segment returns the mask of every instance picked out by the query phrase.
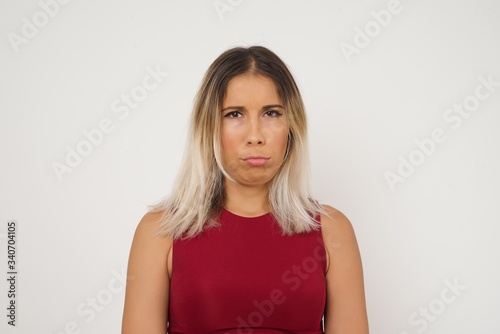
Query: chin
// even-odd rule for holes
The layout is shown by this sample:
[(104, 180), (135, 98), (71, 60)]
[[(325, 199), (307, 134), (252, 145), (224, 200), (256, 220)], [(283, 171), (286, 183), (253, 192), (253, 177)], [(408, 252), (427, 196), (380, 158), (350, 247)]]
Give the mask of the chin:
[(274, 175), (272, 176), (267, 175), (265, 176), (258, 176), (245, 178), (245, 183), (249, 185), (262, 185), (267, 184), (273, 180)]

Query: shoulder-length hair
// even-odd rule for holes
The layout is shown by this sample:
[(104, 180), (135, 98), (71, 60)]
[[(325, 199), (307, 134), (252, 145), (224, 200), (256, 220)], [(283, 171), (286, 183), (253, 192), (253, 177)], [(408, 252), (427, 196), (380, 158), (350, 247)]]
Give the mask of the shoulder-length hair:
[(244, 74), (252, 74), (270, 78), (274, 83), (285, 107), (289, 129), (287, 149), (285, 160), (270, 183), (268, 198), (272, 213), (282, 229), (283, 235), (308, 232), (319, 228), (317, 216), (325, 213), (317, 201), (311, 198), (309, 186), (309, 156), (305, 110), (300, 92), (292, 75), (282, 60), (273, 52), (263, 46), (253, 46), (248, 48), (240, 47), (232, 48), (221, 54), (208, 68), (194, 102), (194, 106), (191, 118), (187, 145), (180, 171), (170, 195), (156, 204), (150, 206), (152, 212), (162, 212), (160, 227), (157, 234), (170, 236), (174, 239), (185, 237), (192, 237), (202, 232), (205, 227), (218, 226), (218, 219), (224, 208), (226, 197), (224, 176), (234, 181), (223, 167), (221, 156), (221, 110), (228, 83), (232, 78)]

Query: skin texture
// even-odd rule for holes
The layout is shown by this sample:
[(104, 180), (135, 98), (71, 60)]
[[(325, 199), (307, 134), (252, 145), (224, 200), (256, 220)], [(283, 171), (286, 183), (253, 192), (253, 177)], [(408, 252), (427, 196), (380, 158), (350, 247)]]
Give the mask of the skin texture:
[[(234, 78), (229, 82), (222, 108), (222, 158), (224, 168), (236, 182), (226, 179), (227, 210), (239, 215), (249, 217), (259, 216), (270, 211), (268, 200), (268, 183), (273, 178), (285, 156), (288, 134), (288, 124), (286, 118), (286, 110), (275, 105), (284, 106), (276, 91), (274, 83), (268, 78), (246, 74)], [(158, 214), (147, 213), (137, 226), (131, 249), (128, 267), (128, 277), (122, 326), (122, 334), (165, 334), (167, 329), (169, 279), (172, 272), (172, 240), (168, 237), (152, 237), (157, 225)], [(325, 334), (368, 334), (368, 329), (361, 258), (353, 228), (350, 222), (344, 214), (330, 206), (324, 206), (328, 216), (321, 216), (323, 238), (327, 255), (327, 306), (325, 313)], [(262, 156), (268, 158), (262, 166), (252, 166), (243, 160), (249, 156)]]

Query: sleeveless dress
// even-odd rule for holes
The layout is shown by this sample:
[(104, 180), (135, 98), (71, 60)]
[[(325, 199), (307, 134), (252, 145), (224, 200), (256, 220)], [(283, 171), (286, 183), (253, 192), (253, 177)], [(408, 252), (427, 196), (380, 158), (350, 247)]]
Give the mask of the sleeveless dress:
[(322, 320), (326, 303), (326, 255), (321, 230), (289, 236), (282, 236), (280, 227), (271, 213), (256, 217), (242, 217), (223, 209), (220, 218), (220, 227), (209, 228), (193, 238), (175, 240), (173, 244), (172, 265), (169, 300), (169, 334), (193, 333), (198, 334), (251, 334), (273, 334), (282, 333), (305, 334), (324, 334)]

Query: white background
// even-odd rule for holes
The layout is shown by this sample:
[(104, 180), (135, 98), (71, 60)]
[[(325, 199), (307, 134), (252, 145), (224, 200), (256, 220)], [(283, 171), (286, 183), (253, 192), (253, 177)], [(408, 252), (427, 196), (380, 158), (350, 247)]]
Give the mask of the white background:
[[(205, 1), (78, 1), (52, 6), (52, 16), (43, 13), (42, 4), (51, 2), (0, 0), (0, 244), (3, 278), (7, 270), (7, 221), (17, 220), (18, 291), (16, 328), (7, 325), (7, 280), (0, 279), (1, 333), (119, 333), (125, 292), (119, 279), (126, 268), (133, 233), (147, 206), (167, 194), (177, 173), (185, 141), (187, 120), (204, 71), (218, 55), (231, 46), (261, 44), (273, 50), (289, 65), (304, 95), (309, 120), (313, 190), (318, 199), (343, 211), (354, 225), (363, 259), (371, 334), (449, 333), (500, 333), (499, 212), (496, 205), (500, 199), (500, 84), (500, 2), (492, 0), (458, 1), (425, 1), (403, 0), (391, 7), (390, 1), (241, 1), (237, 0)], [(111, 120), (113, 129), (94, 144), (76, 167), (57, 178), (53, 163), (66, 164), (67, 152), (87, 140), (82, 131), (96, 129), (104, 118)], [(126, 117), (113, 111), (112, 104), (124, 94), (139, 93), (148, 68), (169, 73)], [(411, 158), (419, 165), (391, 188), (385, 174), (397, 174), (401, 159)], [(444, 119), (449, 107), (480, 101), (468, 117), (451, 122)], [(435, 128), (440, 128), (446, 140), (428, 146), (428, 155), (421, 154), (415, 141), (429, 139)], [(389, 7), (395, 10), (381, 27), (373, 15)], [(473, 97), (482, 77), (496, 82), (496, 86), (478, 88), (483, 100)], [(347, 43), (358, 53), (344, 54)], [(455, 293), (444, 282), (461, 286)], [(372, 37), (359, 37), (366, 28)], [(36, 22), (35, 30), (26, 27)]]

